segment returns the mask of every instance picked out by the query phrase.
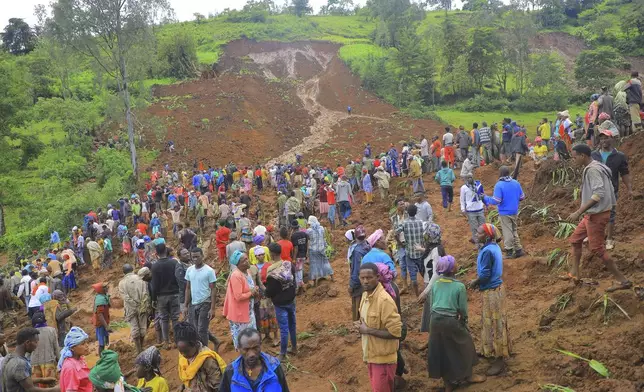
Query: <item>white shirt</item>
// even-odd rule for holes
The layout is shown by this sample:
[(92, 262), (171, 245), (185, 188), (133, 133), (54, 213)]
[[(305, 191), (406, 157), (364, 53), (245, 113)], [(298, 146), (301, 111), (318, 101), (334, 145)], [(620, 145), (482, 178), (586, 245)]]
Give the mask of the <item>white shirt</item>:
[(28, 305), (28, 307), (38, 307), (42, 306), (42, 304), (39, 299), (40, 296), (49, 292), (49, 289), (47, 285), (43, 285), (45, 286), (39, 286), (34, 295), (31, 296)]
[(433, 212), (430, 204), (429, 204), (426, 200), (421, 203), (416, 203), (417, 211), (416, 218), (422, 222), (432, 222), (433, 220)]
[(255, 227), (253, 231), (254, 236), (265, 236), (266, 232), (267, 232), (267, 228), (262, 225), (259, 225)]
[(428, 142), (426, 138), (423, 138), (420, 145), (421, 149), (421, 156), (426, 157), (424, 156), (429, 156), (428, 146)]
[(29, 282), (31, 281), (31, 277), (28, 275), (26, 275), (21, 278), (20, 283), (19, 289), (17, 295), (19, 297), (20, 297), (24, 294), (26, 295), (24, 296), (30, 295)]
[(480, 197), (476, 197), (476, 195), (474, 191), (466, 185), (463, 185), (460, 189), (460, 203), (462, 212), (474, 212), (483, 211), (484, 207), (483, 202)]
[(452, 133), (450, 132), (448, 132), (443, 135), (443, 142), (444, 146), (452, 146), (453, 144), (453, 139), (454, 137)]

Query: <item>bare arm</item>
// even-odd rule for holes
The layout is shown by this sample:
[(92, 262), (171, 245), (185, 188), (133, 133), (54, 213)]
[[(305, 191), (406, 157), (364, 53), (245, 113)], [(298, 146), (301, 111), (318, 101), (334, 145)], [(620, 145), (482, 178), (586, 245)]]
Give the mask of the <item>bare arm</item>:
[(185, 295), (185, 301), (184, 303), (185, 309), (188, 309), (191, 301), (191, 285), (190, 281), (186, 280)]

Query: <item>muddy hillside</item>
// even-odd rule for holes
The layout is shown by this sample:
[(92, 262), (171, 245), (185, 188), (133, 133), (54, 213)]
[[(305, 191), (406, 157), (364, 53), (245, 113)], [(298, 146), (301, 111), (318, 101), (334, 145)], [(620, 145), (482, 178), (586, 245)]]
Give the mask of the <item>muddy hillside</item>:
[[(160, 137), (152, 128), (145, 132), (146, 142), (163, 150), (164, 139), (175, 141), (176, 153), (163, 152), (150, 168), (157, 170), (164, 164), (191, 168), (195, 159), (215, 166), (232, 161), (243, 164), (293, 161), (296, 153), (302, 154), (304, 162), (335, 166), (359, 157), (368, 142), (376, 154), (413, 137), (439, 135), (444, 125), (433, 121), (410, 119), (360, 87), (360, 82), (337, 57), (337, 45), (322, 43), (264, 43), (231, 41), (218, 65), (219, 77), (156, 88), (156, 103), (139, 115), (168, 125), (167, 136)], [(504, 271), (513, 355), (504, 374), (463, 390), (475, 392), (492, 391), (534, 392), (547, 384), (559, 384), (583, 392), (635, 392), (644, 390), (644, 303), (636, 290), (617, 292), (604, 298), (604, 289), (611, 284), (610, 276), (597, 258), (583, 257), (583, 275), (598, 281), (599, 285), (573, 286), (557, 278), (567, 269), (569, 246), (564, 238), (556, 238), (557, 222), (578, 208), (578, 169), (550, 162), (538, 170), (528, 161), (519, 178), (528, 197), (522, 203), (519, 234), (528, 256), (514, 260), (504, 260)], [(362, 362), (361, 342), (351, 323), (351, 301), (346, 292), (349, 278), (344, 230), (332, 230), (334, 282), (326, 281), (297, 298), (297, 326), (300, 352), (284, 365), (292, 392), (366, 392), (370, 390), (366, 366)], [(629, 154), (635, 192), (633, 198), (620, 197), (615, 250), (611, 252), (623, 272), (636, 283), (644, 282), (644, 245), (642, 185), (644, 134), (623, 141), (621, 148)], [(470, 234), (466, 218), (460, 215), (458, 204), (452, 213), (441, 208), (439, 187), (428, 174), (424, 178), (435, 221), (441, 226), (447, 252), (454, 255), (460, 267), (459, 278), (466, 282), (475, 277), (476, 247), (469, 242)], [(403, 391), (440, 391), (441, 382), (426, 377), (427, 334), (419, 332), (422, 307), (409, 295), (402, 295), (403, 318), (410, 332), (401, 347), (409, 370)], [(395, 196), (409, 195), (404, 179), (393, 179), (391, 200), (378, 200), (370, 207), (357, 203), (350, 224), (364, 224), (369, 233), (377, 229), (390, 230), (388, 214)], [(91, 282), (108, 279), (114, 289), (121, 277), (120, 266), (128, 260), (120, 257), (111, 270), (96, 277), (87, 269), (81, 272), (80, 289), (70, 298), (84, 309), (75, 315), (73, 322), (93, 332), (90, 322)], [(112, 347), (121, 353), (124, 373), (130, 369), (135, 355), (125, 324), (112, 337)], [(228, 324), (219, 311), (210, 328), (224, 342), (219, 352), (228, 362), (236, 357), (228, 331)], [(480, 340), (481, 297), (477, 291), (469, 291), (469, 326), (477, 348)], [(162, 370), (173, 392), (179, 390), (176, 350), (163, 351)], [(211, 228), (199, 239), (209, 262), (223, 278), (228, 267), (215, 258), (214, 232)], [(489, 195), (498, 177), (498, 165), (477, 168), (476, 175)], [(605, 364), (611, 377), (601, 377), (584, 362), (556, 352), (559, 348)], [(269, 189), (259, 195), (266, 221), (275, 217), (275, 195)], [(113, 319), (123, 321), (117, 298)], [(474, 371), (483, 373), (489, 363), (483, 359)], [(146, 344), (154, 344), (154, 331), (149, 329)], [(455, 199), (463, 182), (456, 180)], [(277, 353), (268, 342), (264, 350)], [(347, 106), (354, 108), (349, 116)]]

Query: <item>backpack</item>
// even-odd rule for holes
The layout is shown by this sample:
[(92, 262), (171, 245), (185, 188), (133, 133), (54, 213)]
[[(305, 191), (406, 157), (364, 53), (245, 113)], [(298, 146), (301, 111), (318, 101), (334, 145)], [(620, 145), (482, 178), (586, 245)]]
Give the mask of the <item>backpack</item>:
[(206, 176), (202, 176), (201, 178), (200, 185), (202, 187), (206, 187), (208, 186), (208, 182), (205, 177)]

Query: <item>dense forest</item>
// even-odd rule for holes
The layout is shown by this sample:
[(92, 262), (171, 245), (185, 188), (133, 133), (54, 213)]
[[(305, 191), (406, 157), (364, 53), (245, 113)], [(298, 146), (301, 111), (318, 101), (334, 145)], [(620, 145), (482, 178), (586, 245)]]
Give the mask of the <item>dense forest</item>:
[[(250, 0), (241, 10), (228, 10), (212, 15), (195, 14), (193, 21), (177, 22), (167, 0), (56, 0), (50, 7), (38, 6), (35, 11), (39, 23), (31, 26), (21, 19), (10, 18), (1, 34), (0, 69), (0, 206), (0, 248), (5, 251), (43, 246), (53, 228), (64, 234), (88, 209), (111, 202), (135, 189), (136, 182), (146, 177), (139, 168), (155, 159), (158, 152), (147, 148), (143, 130), (162, 141), (166, 131), (160, 120), (139, 118), (136, 113), (154, 101), (149, 87), (196, 77), (213, 70), (225, 43), (238, 38), (287, 41), (320, 40), (344, 44), (338, 54), (363, 81), (365, 87), (414, 116), (436, 117), (436, 109), (460, 111), (512, 111), (531, 112), (556, 110), (572, 103), (586, 102), (589, 91), (615, 83), (631, 65), (631, 59), (644, 55), (644, 0), (545, 0), (527, 1), (467, 0), (461, 10), (452, 10), (452, 1), (369, 0), (364, 7), (355, 6), (351, 0), (329, 0), (316, 16), (306, 0), (294, 0), (286, 6), (279, 6), (271, 0)], [(568, 34), (585, 45), (571, 65), (557, 50), (533, 45), (536, 36), (551, 33)]]

